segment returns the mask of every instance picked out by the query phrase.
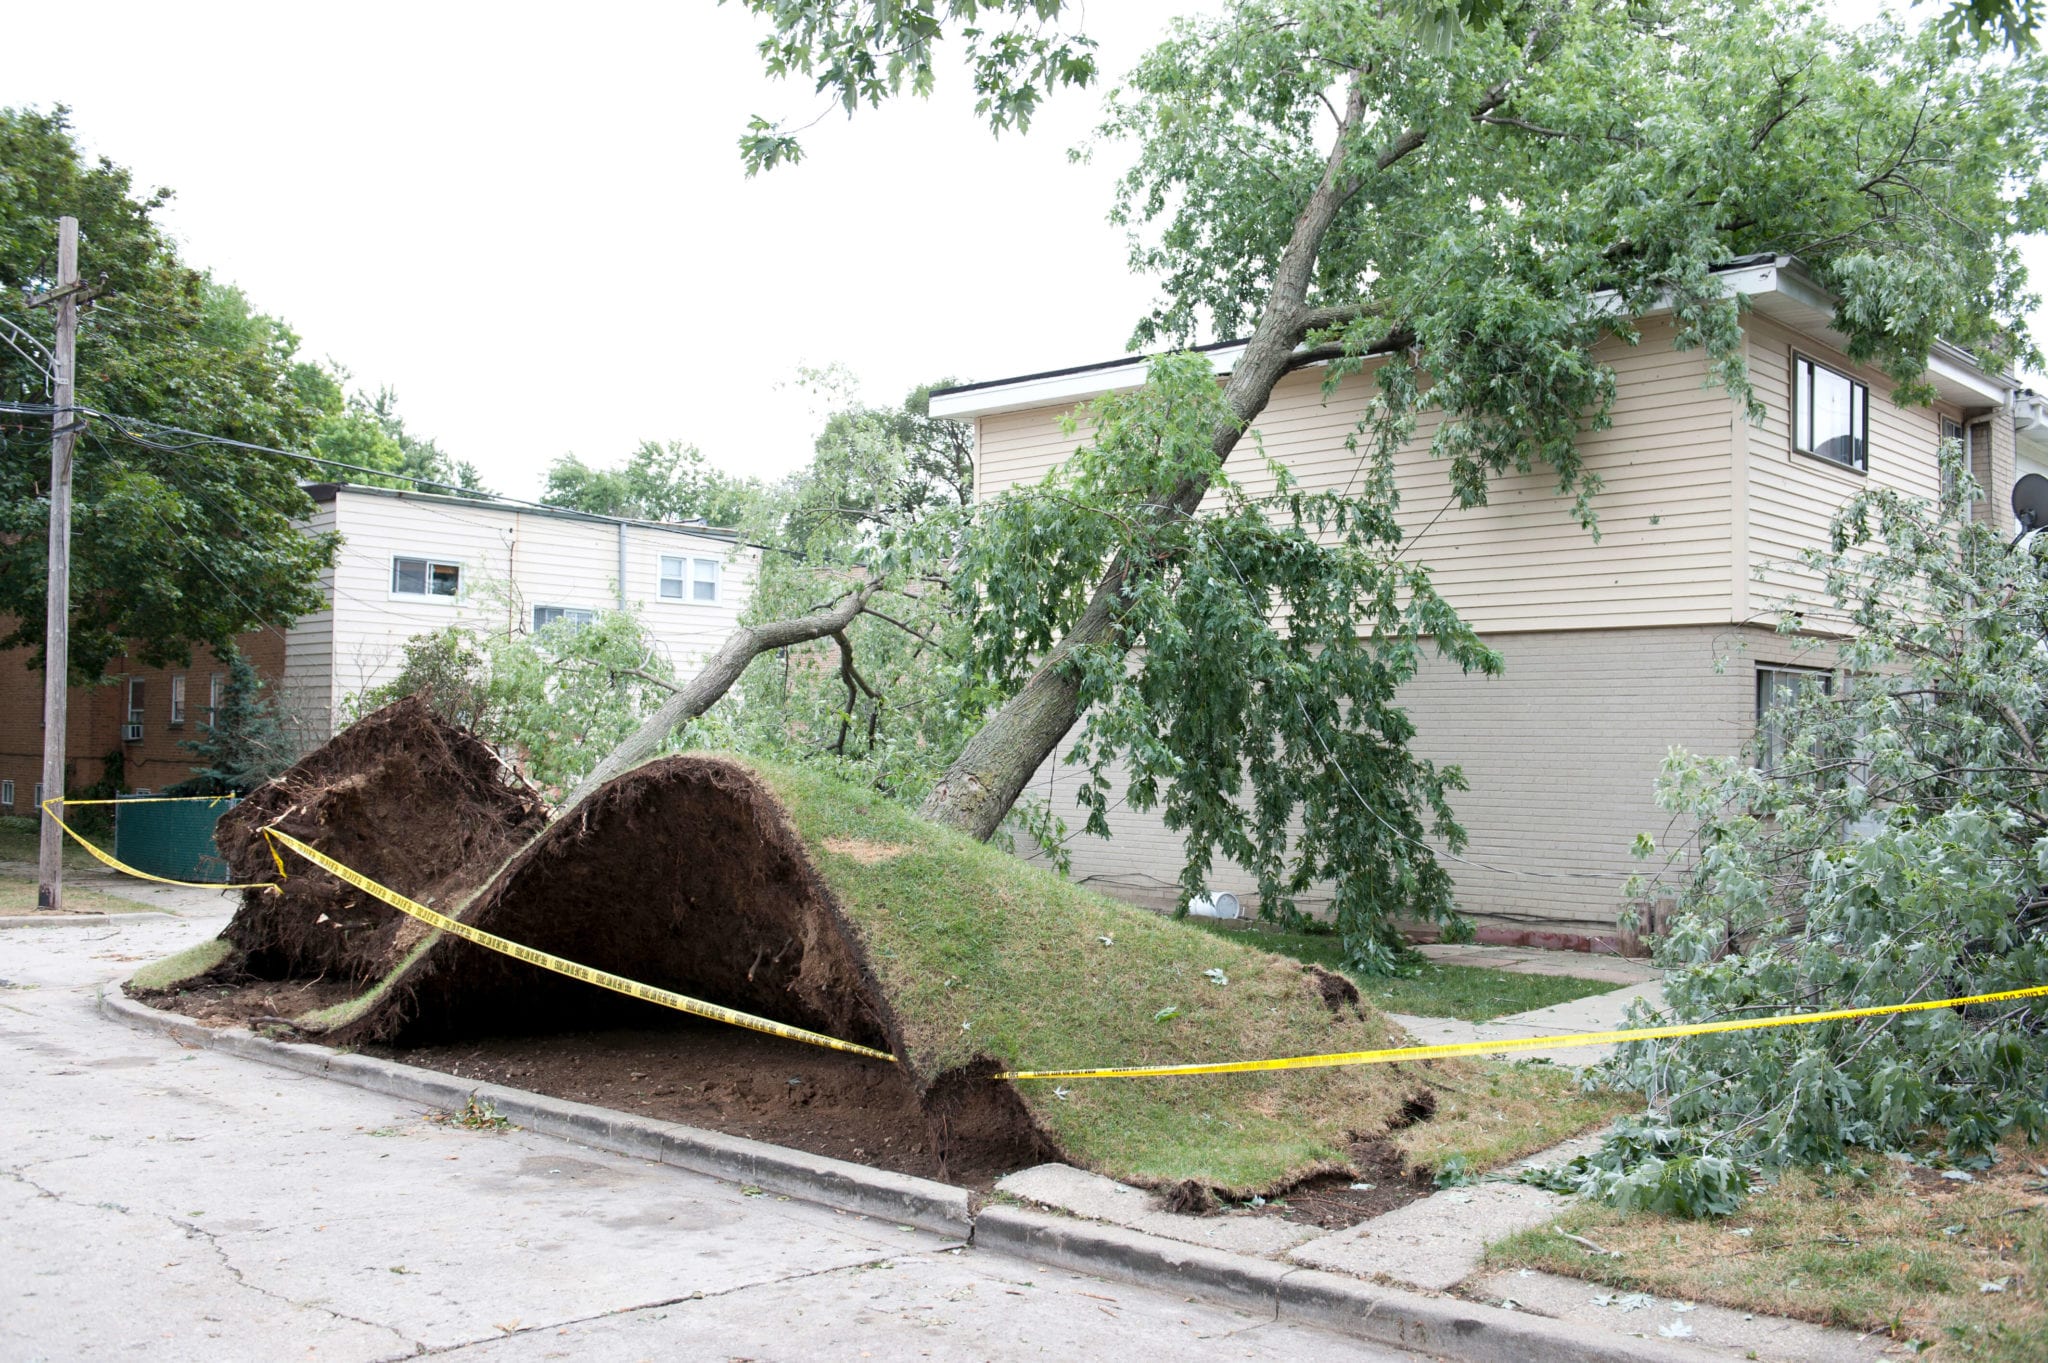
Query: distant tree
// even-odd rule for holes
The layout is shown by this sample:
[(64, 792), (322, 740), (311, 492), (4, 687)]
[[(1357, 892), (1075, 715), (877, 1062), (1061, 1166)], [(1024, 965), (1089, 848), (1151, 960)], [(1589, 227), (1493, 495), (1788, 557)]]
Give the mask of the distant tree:
[(242, 795), (285, 771), (300, 756), (300, 746), (283, 722), (256, 669), (237, 651), (226, 655), (228, 669), (219, 704), (202, 727), (202, 737), (180, 743), (198, 758), (192, 778), (165, 788), (167, 795)]
[[(920, 799), (994, 694), (968, 685), (959, 665), (967, 650), (959, 613), (945, 591), (908, 584), (833, 634), (784, 649), (775, 666), (748, 671), (730, 718), (730, 741), (746, 749), (790, 761), (823, 763), (905, 801)], [(915, 536), (928, 525), (938, 532), (972, 501), (972, 427), (928, 415), (931, 385), (918, 386), (896, 407), (875, 407), (859, 402), (851, 375), (838, 368), (802, 373), (802, 383), (833, 410), (827, 414), (810, 464), (780, 485), (755, 530), (765, 552), (746, 619), (763, 623), (803, 612), (818, 596), (821, 574), (860, 574), (875, 560), (884, 538)]]
[[(389, 472), (395, 477), (385, 478), (337, 469), (330, 475), (338, 481), (434, 492), (488, 494), (473, 463), (448, 456), (431, 440), (411, 434), (398, 414), (396, 393), (388, 387), (342, 396), (347, 372), (306, 364), (295, 369), (294, 380), (301, 393), (322, 415), (313, 440), (313, 452), (340, 462)], [(416, 480), (441, 485), (422, 488)]]
[[(82, 274), (109, 289), (80, 319), (78, 401), (89, 408), (282, 448), (304, 448), (322, 419), (296, 383), (298, 339), (285, 324), (254, 310), (239, 291), (184, 265), (155, 219), (169, 192), (136, 195), (128, 172), (106, 160), (86, 161), (61, 107), (49, 113), (0, 109), (0, 401), (47, 404), (51, 317), (26, 307), (26, 297), (53, 285), (59, 215), (80, 219)], [(288, 622), (323, 603), (314, 581), (333, 556), (335, 538), (302, 534), (293, 523), (314, 509), (298, 486), (306, 466), (293, 459), (159, 435), (140, 423), (89, 419), (75, 459), (69, 663), (74, 681), (93, 682), (123, 652), (151, 665), (183, 664), (199, 642), (225, 652), (240, 633)], [(39, 667), (44, 628), (49, 417), (0, 414), (0, 647), (28, 647)]]
[(739, 478), (709, 466), (697, 447), (676, 441), (659, 442), (644, 440), (620, 467), (594, 468), (572, 453), (558, 458), (551, 467), (541, 499), (550, 504), (597, 514), (655, 521), (702, 519), (715, 526), (732, 527), (746, 522), (764, 493), (758, 480)]
[(421, 634), (406, 641), (402, 668), (391, 681), (353, 700), (346, 708), (357, 716), (409, 695), (418, 695), (445, 719), (469, 728), (504, 752), (510, 762), (550, 798), (558, 798), (675, 690), (673, 665), (632, 612), (607, 611), (590, 623), (557, 620), (532, 633), (484, 633), (457, 626)]

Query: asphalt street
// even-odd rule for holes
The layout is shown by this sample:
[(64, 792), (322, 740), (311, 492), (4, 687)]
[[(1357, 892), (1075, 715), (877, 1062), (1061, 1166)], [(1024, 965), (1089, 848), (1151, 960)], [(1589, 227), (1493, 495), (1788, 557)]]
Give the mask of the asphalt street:
[(216, 933), (225, 917), (213, 909), (162, 920), (0, 932), (0, 1360), (380, 1360), (444, 1355), (464, 1360), (1152, 1359), (1388, 1360), (1411, 1357), (1321, 1331), (1035, 1265), (919, 1232), (522, 1131), (468, 1130), (398, 1101), (126, 1029), (95, 1012), (96, 992), (144, 963)]

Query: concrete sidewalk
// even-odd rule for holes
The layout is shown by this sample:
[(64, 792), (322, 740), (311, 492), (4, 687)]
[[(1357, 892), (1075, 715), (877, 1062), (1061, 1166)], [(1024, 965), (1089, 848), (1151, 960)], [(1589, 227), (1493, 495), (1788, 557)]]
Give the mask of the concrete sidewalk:
[[(1389, 1013), (1421, 1045), (1548, 1037), (1613, 1030), (1622, 1026), (1630, 1006), (1640, 999), (1654, 1007), (1662, 1004), (1662, 982), (1647, 982), (1481, 1023)], [(1505, 1058), (1547, 1060), (1560, 1065), (1583, 1067), (1596, 1063), (1614, 1052), (1613, 1045), (1518, 1050)]]
[(154, 1360), (401, 1359), (426, 1351), (489, 1360), (684, 1358), (816, 1359), (1117, 1358), (1390, 1360), (1409, 1356), (1314, 1328), (1033, 1264), (924, 1233), (523, 1131), (472, 1131), (436, 1122), (402, 1102), (107, 1024), (93, 1012), (97, 987), (219, 930), (224, 915), (78, 930), (26, 930), (0, 935), (0, 1081), (10, 1099), (0, 1118), (0, 1315), (8, 1359), (77, 1359), (133, 1354)]

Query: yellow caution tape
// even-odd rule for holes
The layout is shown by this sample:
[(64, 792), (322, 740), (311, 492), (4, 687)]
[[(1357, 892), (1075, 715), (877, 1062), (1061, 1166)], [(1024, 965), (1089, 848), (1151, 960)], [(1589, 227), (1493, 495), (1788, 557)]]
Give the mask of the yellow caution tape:
[[(1414, 1046), (1243, 1061), (1082, 1069), (1006, 1071), (991, 1077), (1010, 1081), (1172, 1077), (1338, 1067), (1586, 1047), (1835, 1022), (2048, 996), (2048, 984), (1961, 997), (1795, 1015), (1572, 1034)], [(894, 1055), (664, 990), (529, 948), (448, 917), (391, 890), (273, 827), (262, 830), (281, 879), (287, 874), (278, 843), (387, 904), (439, 930), (547, 970), (678, 1011), (788, 1039), (895, 1063)], [(116, 860), (72, 830), (50, 809), (53, 799), (42, 805), (59, 826), (106, 864), (126, 873), (161, 883), (206, 888), (280, 888), (274, 884), (225, 886), (166, 880), (139, 871)], [(162, 801), (229, 797), (142, 797)], [(104, 800), (68, 803), (118, 803)]]
[(109, 854), (71, 827), (51, 806), (55, 804), (88, 805), (199, 801), (217, 802), (234, 798), (229, 796), (202, 796), (198, 797), (142, 797), (120, 800), (61, 800), (57, 797), (46, 798), (41, 805), (42, 810), (62, 830), (94, 857), (116, 871), (155, 883), (181, 887), (212, 890), (259, 889), (276, 892), (278, 887), (268, 882), (240, 883), (206, 882), (189, 882), (162, 877), (134, 868)]
[(1334, 1067), (1554, 1049), (1676, 1038), (1749, 1030), (1804, 1025), (2048, 996), (2048, 985), (1964, 997), (1760, 1019), (1735, 1020), (1566, 1035), (1441, 1044), (1250, 1061), (1046, 1071), (1018, 1071), (999, 1074), (995, 1078), (1013, 1080), (1163, 1077)]
[(596, 969), (511, 942), (433, 910), (383, 886), (276, 828), (265, 828), (265, 836), (387, 904), (439, 930), (538, 967), (641, 1000), (705, 1018), (796, 1041), (894, 1063), (895, 1057), (888, 1053), (702, 1001)]

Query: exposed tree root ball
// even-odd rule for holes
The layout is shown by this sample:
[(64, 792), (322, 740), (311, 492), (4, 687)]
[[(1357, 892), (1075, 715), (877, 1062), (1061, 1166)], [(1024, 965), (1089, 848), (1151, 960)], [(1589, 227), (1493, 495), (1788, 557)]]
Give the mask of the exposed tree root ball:
[[(271, 823), (392, 889), (445, 912), (454, 907), (546, 823), (545, 808), (478, 737), (437, 717), (419, 698), (406, 698), (365, 717), (242, 801), (219, 821), (215, 840), (237, 881), (274, 881), (278, 872), (260, 830)], [(281, 894), (251, 889), (225, 932), (247, 973), (266, 979), (331, 977), (364, 984), (388, 972), (427, 931), (414, 920), (288, 854)]]

